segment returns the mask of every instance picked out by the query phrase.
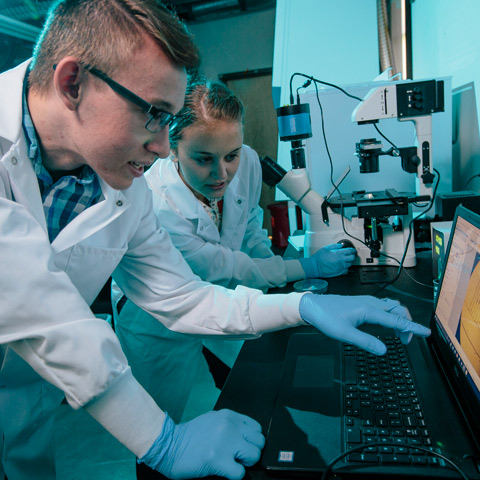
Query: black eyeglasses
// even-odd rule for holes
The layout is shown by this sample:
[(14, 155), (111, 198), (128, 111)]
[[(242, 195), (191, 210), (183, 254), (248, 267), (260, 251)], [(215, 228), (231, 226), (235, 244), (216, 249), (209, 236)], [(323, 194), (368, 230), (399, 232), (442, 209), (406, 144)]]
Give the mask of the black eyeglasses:
[(161, 110), (143, 99), (125, 87), (121, 85), (102, 72), (95, 68), (88, 65), (84, 67), (93, 75), (99, 78), (109, 85), (115, 92), (138, 106), (151, 116), (146, 122), (145, 127), (150, 133), (159, 133), (163, 127), (168, 126), (175, 120), (175, 116), (171, 113)]

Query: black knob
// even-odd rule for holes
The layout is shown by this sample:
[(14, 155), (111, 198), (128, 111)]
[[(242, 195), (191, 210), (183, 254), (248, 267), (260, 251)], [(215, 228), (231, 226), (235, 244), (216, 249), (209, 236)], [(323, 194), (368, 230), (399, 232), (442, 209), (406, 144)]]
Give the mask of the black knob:
[(355, 248), (354, 244), (349, 240), (347, 239), (342, 239), (337, 242), (337, 243), (343, 246), (341, 247), (343, 248)]

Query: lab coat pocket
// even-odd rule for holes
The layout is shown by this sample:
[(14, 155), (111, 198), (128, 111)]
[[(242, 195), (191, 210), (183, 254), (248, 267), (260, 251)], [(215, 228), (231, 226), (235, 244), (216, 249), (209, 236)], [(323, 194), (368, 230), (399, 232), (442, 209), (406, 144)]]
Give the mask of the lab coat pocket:
[(114, 270), (120, 262), (128, 247), (120, 248), (108, 248), (82, 244), (76, 244), (70, 250), (56, 254), (55, 263), (66, 272), (83, 297), (89, 305), (94, 301), (96, 297), (111, 275)]

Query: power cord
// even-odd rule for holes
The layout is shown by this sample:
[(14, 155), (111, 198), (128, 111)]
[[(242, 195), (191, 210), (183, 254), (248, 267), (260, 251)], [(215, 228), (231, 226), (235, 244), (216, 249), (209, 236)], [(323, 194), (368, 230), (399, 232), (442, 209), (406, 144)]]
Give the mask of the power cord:
[[(437, 175), (437, 180), (431, 200), (427, 208), (416, 217), (411, 219), (408, 226), (409, 230), (409, 234), (403, 254), (400, 262), (394, 257), (379, 251), (370, 246), (364, 241), (347, 232), (345, 226), (344, 217), (345, 219), (343, 197), (338, 187), (333, 180), (333, 163), (326, 136), (323, 109), (319, 96), (318, 84), (321, 84), (332, 87), (340, 91), (350, 98), (362, 101), (363, 99), (349, 93), (342, 88), (334, 84), (322, 81), (314, 77), (296, 71), (290, 78), (290, 103), (294, 103), (292, 82), (295, 76), (301, 76), (308, 79), (301, 87), (297, 88), (297, 101), (299, 104), (299, 98), (298, 89), (308, 87), (313, 81), (315, 86), (317, 102), (319, 106), (321, 118), (322, 132), (324, 142), (330, 166), (330, 182), (339, 196), (340, 202), (340, 212), (343, 232), (349, 237), (363, 244), (373, 252), (386, 258), (393, 260), (399, 264), (399, 269), (393, 280), (383, 285), (376, 293), (381, 291), (388, 286), (395, 282), (400, 276), (402, 269), (407, 275), (411, 279), (416, 283), (433, 289), (433, 285), (427, 285), (417, 281), (407, 272), (403, 266), (411, 239), (413, 231), (412, 228), (413, 222), (426, 213), (431, 209), (434, 203), (438, 186), (440, 182), (440, 173), (434, 168)], [(387, 141), (394, 149), (398, 153), (399, 149), (395, 144), (382, 133), (376, 124), (372, 124), (379, 134), (379, 135)]]
[(390, 140), (381, 132), (376, 123), (373, 124), (373, 125), (376, 130), (382, 138), (384, 138), (387, 142), (391, 144), (395, 151), (398, 156), (399, 152), (399, 148)]
[(364, 100), (349, 93), (345, 90), (337, 85), (319, 80), (312, 76), (307, 75), (299, 72), (296, 72), (291, 75), (290, 82), (290, 103), (294, 103), (292, 84), (293, 78), (298, 75), (308, 79), (309, 80), (321, 84), (332, 87), (339, 90), (347, 96), (354, 99), (360, 101)]
[[(322, 132), (327, 153), (329, 160), (331, 173), (330, 178), (331, 183), (339, 195), (341, 206), (341, 212), (342, 228), (345, 234), (350, 237), (363, 244), (372, 251), (380, 255), (393, 260), (399, 264), (399, 270), (403, 269), (411, 279), (420, 284), (426, 286), (433, 288), (433, 286), (422, 284), (414, 279), (406, 271), (403, 266), (411, 239), (412, 233), (411, 227), (413, 223), (413, 218), (409, 224), (409, 234), (401, 261), (394, 257), (381, 252), (366, 244), (366, 242), (350, 234), (346, 231), (344, 219), (345, 218), (344, 211), (343, 197), (340, 191), (333, 181), (333, 164), (328, 145), (325, 132), (323, 110), (319, 97), (317, 82), (315, 80), (316, 94), (317, 102), (318, 102), (321, 114), (322, 126)], [(438, 175), (438, 179), (429, 207), (422, 214), (426, 213), (433, 205), (440, 179), (440, 174), (435, 168), (434, 170)], [(381, 132), (376, 124), (373, 124), (377, 131), (386, 141), (390, 143), (397, 152), (399, 151), (398, 147)], [(399, 278), (400, 273), (399, 272), (391, 283)], [(344, 90), (338, 87), (342, 92), (346, 93)], [(353, 98), (359, 98), (354, 96), (347, 94)], [(387, 286), (386, 284), (380, 291)], [(419, 215), (415, 220), (421, 216)]]
[[(330, 182), (339, 196), (341, 207), (341, 211), (342, 229), (347, 236), (361, 243), (374, 252), (387, 258), (390, 258), (398, 263), (398, 260), (394, 257), (390, 256), (367, 245), (366, 242), (352, 235), (346, 231), (344, 219), (345, 219), (343, 197), (338, 187), (334, 182), (333, 177), (333, 163), (326, 136), (323, 109), (320, 100), (317, 82), (332, 86), (338, 89), (353, 99), (363, 100), (358, 97), (349, 94), (343, 89), (332, 84), (319, 81), (311, 77), (314, 82), (316, 93), (316, 97), (319, 107), (321, 115), (322, 134), (330, 166)], [(383, 138), (386, 139), (398, 152), (398, 148), (384, 135), (383, 135), (375, 124), (376, 129)], [(408, 240), (404, 254), (405, 257), (409, 242)]]
[[(411, 239), (413, 232), (413, 222), (427, 213), (433, 206), (440, 181), (440, 174), (438, 170), (433, 169), (437, 176), (437, 180), (431, 200), (424, 211), (420, 212), (416, 217), (411, 219), (408, 226), (409, 233), (403, 255), (401, 261), (394, 257), (378, 251), (367, 245), (366, 242), (350, 234), (346, 230), (344, 220), (344, 207), (342, 194), (333, 179), (333, 163), (326, 136), (323, 109), (319, 97), (318, 84), (330, 86), (339, 90), (349, 97), (361, 101), (362, 99), (347, 92), (339, 86), (319, 80), (311, 76), (296, 72), (290, 77), (290, 103), (294, 102), (292, 90), (292, 82), (295, 75), (302, 76), (308, 79), (300, 88), (306, 88), (313, 80), (315, 87), (317, 100), (321, 115), (322, 133), (326, 150), (330, 165), (330, 180), (332, 185), (340, 197), (342, 227), (345, 234), (363, 244), (371, 250), (385, 257), (392, 259), (399, 264), (397, 273), (393, 280), (386, 283), (377, 291), (375, 295), (391, 284), (398, 280), (402, 270), (406, 273), (409, 278), (416, 283), (433, 289), (433, 286), (424, 284), (414, 279), (406, 270), (403, 266)], [(367, 448), (375, 446), (390, 446), (397, 447), (414, 448), (441, 459), (457, 471), (464, 480), (469, 480), (467, 476), (458, 465), (441, 453), (418, 446), (413, 447), (405, 444), (383, 443), (378, 442), (360, 445), (340, 454), (329, 463), (322, 475), (321, 480), (327, 480), (333, 466), (351, 453), (361, 451)], [(381, 132), (376, 124), (373, 125), (381, 137), (391, 144), (395, 151), (399, 152), (399, 148)], [(296, 92), (299, 104), (298, 88)]]
[(406, 444), (402, 444), (375, 442), (363, 444), (348, 450), (342, 453), (330, 461), (322, 475), (321, 480), (327, 480), (334, 465), (347, 456), (352, 453), (361, 451), (367, 448), (379, 446), (386, 446), (412, 448), (422, 451), (430, 455), (437, 457), (441, 459), (458, 472), (461, 477), (465, 480), (469, 480), (468, 476), (463, 471), (457, 464), (441, 453), (419, 446), (414, 446)]
[(476, 174), (471, 177), (470, 178), (465, 184), (463, 188), (465, 190), (469, 183), (473, 180), (478, 177), (480, 177), (480, 174)]
[[(433, 170), (437, 176), (437, 180), (430, 203), (426, 209), (418, 214), (416, 217), (411, 219), (408, 226), (409, 234), (407, 240), (405, 249), (401, 260), (399, 263), (399, 267), (397, 272), (394, 278), (390, 281), (386, 283), (377, 290), (373, 295), (376, 295), (387, 287), (394, 283), (400, 276), (402, 269), (413, 281), (413, 278), (407, 272), (403, 265), (411, 238), (413, 233), (413, 225), (416, 220), (427, 213), (431, 209), (433, 205), (435, 200), (436, 194), (440, 181), (440, 174), (438, 170), (434, 168)], [(433, 285), (431, 286), (415, 281), (415, 282), (433, 289)], [(397, 262), (399, 261), (395, 259)]]

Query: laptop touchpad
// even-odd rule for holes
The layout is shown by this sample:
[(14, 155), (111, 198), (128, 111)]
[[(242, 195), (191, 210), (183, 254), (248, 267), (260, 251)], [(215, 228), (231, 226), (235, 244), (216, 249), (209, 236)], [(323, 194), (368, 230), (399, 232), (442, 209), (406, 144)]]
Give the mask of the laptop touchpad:
[(293, 382), (293, 387), (298, 388), (312, 387), (315, 388), (330, 388), (333, 386), (334, 372), (334, 356), (330, 355), (299, 355), (296, 360), (296, 364)]

